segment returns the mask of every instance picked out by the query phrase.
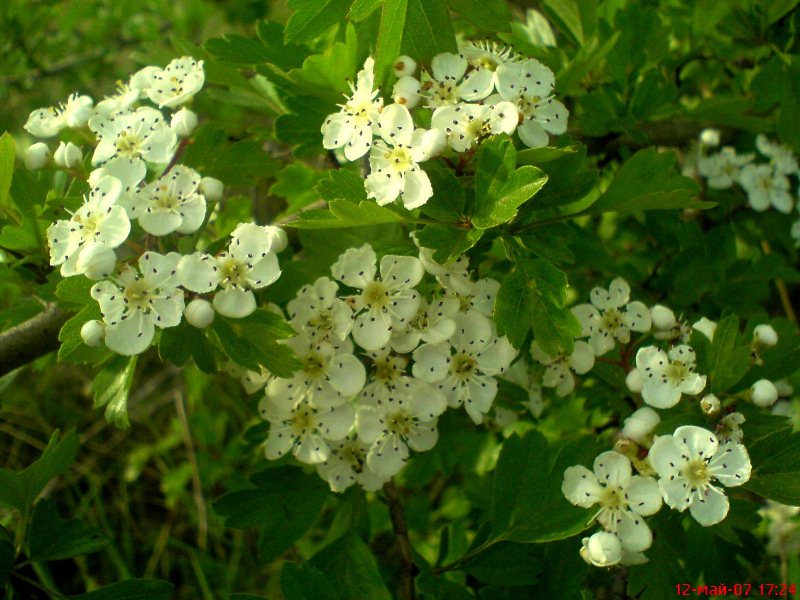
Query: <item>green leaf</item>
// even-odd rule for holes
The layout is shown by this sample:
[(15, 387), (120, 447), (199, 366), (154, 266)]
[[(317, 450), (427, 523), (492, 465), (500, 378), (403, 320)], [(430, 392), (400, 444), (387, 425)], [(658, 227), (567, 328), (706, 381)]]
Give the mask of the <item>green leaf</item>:
[(209, 124), (198, 129), (194, 140), (184, 154), (182, 162), (200, 171), (203, 175), (218, 178), (228, 185), (248, 183), (260, 178), (271, 177), (277, 170), (277, 163), (264, 149), (262, 144), (253, 140), (246, 140), (230, 144), (224, 130)]
[(105, 414), (106, 420), (122, 430), (130, 427), (127, 408), (128, 397), (132, 383), (138, 356), (127, 356), (115, 355), (95, 378), (92, 384), (92, 389), (94, 396), (93, 408), (106, 407)]
[(58, 441), (59, 430), (53, 433), (47, 446), (40, 457), (23, 471), (15, 471), (7, 469), (0, 469), (0, 501), (20, 510), (26, 516), (34, 501), (50, 480), (59, 475), (65, 474), (76, 457), (79, 445), (78, 438), (74, 430), (69, 431)]
[(358, 43), (356, 34), (352, 25), (348, 24), (346, 30), (346, 42), (337, 42), (331, 46), (323, 53), (310, 56), (304, 60), (302, 68), (289, 71), (289, 77), (310, 94), (319, 96), (333, 103), (341, 102), (341, 93), (349, 92), (348, 81), (352, 80), (361, 67), (358, 63), (357, 47)]
[(291, 331), (279, 316), (262, 309), (243, 319), (231, 319), (217, 316), (212, 327), (223, 349), (230, 359), (247, 369), (259, 372), (262, 366), (279, 377), (291, 377), (301, 366), (289, 347), (277, 343), (277, 340), (287, 337), (287, 332)]
[(41, 561), (62, 560), (95, 552), (107, 545), (108, 541), (102, 538), (100, 532), (96, 528), (86, 525), (75, 519), (65, 520), (60, 517), (55, 501), (49, 498), (45, 498), (38, 503), (34, 509), (31, 523), (28, 533), (28, 559), (35, 561)]
[(647, 554), (649, 560), (646, 564), (631, 566), (627, 587), (627, 593), (642, 600), (670, 600), (675, 598), (675, 584), (687, 581), (686, 568), (683, 563), (688, 545), (686, 533), (681, 526), (681, 517), (671, 511), (663, 511), (649, 521), (651, 529), (660, 533), (653, 536), (653, 544)]
[(15, 550), (13, 544), (4, 539), (0, 539), (0, 590), (4, 587), (8, 581), (14, 569), (15, 555)]
[(267, 469), (251, 477), (254, 488), (229, 492), (213, 503), (214, 510), (226, 519), (226, 527), (239, 528), (259, 526), (262, 532), (259, 544), (260, 558), (265, 561), (271, 560), (287, 549), (312, 526), (324, 503), (329, 491), (327, 486), (313, 474), (307, 474), (297, 467), (276, 467)]
[(562, 31), (569, 34), (577, 45), (582, 46), (584, 43), (584, 32), (579, 8), (576, 0), (543, 0), (545, 11)]
[(554, 356), (561, 350), (571, 354), (575, 337), (580, 334), (580, 324), (566, 307), (567, 280), (565, 274), (545, 259), (520, 259), (514, 270), (501, 284), (496, 301), (494, 318), (500, 334), (508, 336), (509, 341), (517, 348), (521, 346), (529, 330), (533, 330), (534, 338), (544, 351)]
[(568, 245), (575, 239), (576, 233), (570, 226), (564, 223), (554, 223), (550, 225), (535, 228), (517, 236), (528, 250), (541, 257), (555, 263), (563, 262), (573, 264), (575, 257)]
[(515, 217), (518, 208), (540, 190), (547, 181), (547, 177), (537, 167), (525, 166), (515, 170), (516, 154), (512, 141), (505, 136), (498, 136), (480, 145), (476, 158), (475, 185), (476, 208), (471, 220), (476, 227), (483, 229), (506, 223)]
[(342, 600), (392, 600), (392, 596), (386, 587), (381, 577), (375, 558), (369, 548), (357, 534), (351, 532), (335, 541), (313, 556), (310, 563), (326, 575), (328, 579), (339, 592)]
[(366, 19), (376, 10), (382, 6), (384, 0), (354, 0), (347, 15), (348, 20), (357, 23)]
[(375, 57), (376, 80), (380, 82), (385, 81), (389, 74), (389, 68), (402, 53), (411, 56), (419, 63), (426, 64), (435, 55), (442, 52), (456, 52), (457, 48), (455, 36), (445, 0), (384, 0)]
[(741, 338), (739, 330), (739, 321), (736, 316), (732, 315), (720, 321), (717, 326), (711, 343), (707, 345), (705, 335), (698, 333), (691, 339), (696, 346), (698, 369), (700, 373), (706, 374), (709, 382), (708, 389), (714, 393), (726, 392), (743, 378), (751, 366), (751, 350), (749, 346), (741, 344)]
[(511, 13), (503, 0), (446, 0), (450, 9), (469, 21), (481, 30), (495, 33), (509, 31), (512, 20)]
[(364, 185), (364, 181), (358, 173), (352, 170), (340, 169), (326, 171), (317, 185), (315, 189), (322, 198), (329, 202), (336, 200), (347, 200), (353, 202), (360, 202), (368, 199)]
[(416, 579), (416, 585), (418, 590), (423, 593), (425, 600), (474, 600), (475, 596), (464, 587), (448, 579), (444, 576), (437, 576), (428, 571), (420, 573)]
[(207, 373), (216, 373), (216, 367), (214, 347), (210, 343), (204, 330), (191, 326), (184, 320), (177, 326), (163, 329), (160, 336), (158, 350), (161, 358), (179, 366), (185, 364), (189, 358), (193, 359), (198, 368)]
[(287, 22), (283, 38), (286, 43), (311, 41), (322, 34), (328, 29), (342, 20), (350, 6), (350, 0), (289, 0), (288, 6), (295, 11)]
[(441, 224), (429, 224), (417, 233), (417, 239), (421, 246), (434, 250), (434, 259), (443, 264), (447, 264), (453, 261), (460, 255), (475, 245), (483, 235), (483, 230), (466, 227), (458, 227)]
[(315, 188), (321, 178), (322, 174), (298, 162), (289, 164), (276, 173), (276, 182), (270, 187), (270, 194), (287, 199), (287, 207), (281, 212), (285, 215), (293, 215), (320, 198)]
[(336, 589), (322, 572), (307, 562), (299, 564), (288, 562), (284, 562), (280, 576), (281, 589), (284, 600), (317, 600), (321, 598), (336, 600), (341, 598)]
[(501, 542), (490, 547), (465, 563), (460, 569), (485, 584), (504, 586), (516, 586), (536, 584), (543, 567), (537, 557), (539, 550), (535, 545), (509, 542)]
[(8, 132), (4, 132), (0, 139), (0, 206), (4, 207), (8, 205), (9, 195), (15, 163), (15, 144), (13, 136)]
[(359, 227), (382, 224), (405, 222), (408, 218), (388, 208), (377, 205), (373, 200), (365, 200), (357, 203), (342, 199), (330, 201), (328, 210), (310, 210), (303, 213), (299, 219), (285, 225), (301, 229), (333, 229)]
[(294, 154), (299, 157), (315, 156), (323, 153), (324, 150), (321, 143), (322, 137), (320, 130), (325, 119), (332, 110), (329, 102), (313, 96), (295, 96), (286, 101), (287, 107), (292, 113), (279, 116), (275, 121), (275, 135), (279, 140), (296, 145)]
[(591, 512), (572, 505), (564, 498), (561, 489), (564, 470), (571, 465), (589, 463), (596, 457), (596, 441), (590, 436), (572, 439), (551, 448), (541, 433), (532, 429), (523, 438), (513, 435), (504, 442), (498, 461), (494, 477), (491, 514), (492, 532), (491, 539), (524, 542), (543, 542), (567, 538), (587, 528), (594, 516)]
[(753, 469), (751, 477), (744, 487), (766, 498), (793, 506), (800, 504), (800, 433), (793, 432), (790, 420), (786, 419), (783, 427), (776, 429), (754, 441), (748, 441), (747, 447)]
[(433, 190), (433, 195), (421, 208), (422, 212), (434, 219), (447, 222), (458, 222), (463, 220), (466, 206), (466, 196), (464, 187), (452, 170), (434, 162), (430, 161), (423, 164), (423, 168), (428, 176)]
[[(98, 363), (104, 358), (110, 355), (110, 351), (104, 347), (90, 347), (85, 344), (80, 334), (82, 326), (88, 321), (103, 319), (98, 303), (92, 302), (91, 304), (87, 304), (75, 315), (68, 320), (60, 330), (58, 338), (61, 344), (58, 354), (58, 360), (63, 362), (82, 363)], [(86, 279), (81, 277), (75, 279)]]
[(157, 580), (131, 579), (109, 585), (95, 591), (74, 596), (70, 596), (71, 600), (170, 600), (174, 594), (174, 586), (169, 582)]
[(696, 183), (689, 178), (677, 174), (677, 164), (674, 152), (659, 153), (654, 147), (639, 151), (626, 161), (617, 173), (606, 191), (590, 206), (579, 214), (599, 214), (605, 212), (627, 212), (643, 210), (665, 210), (686, 208), (701, 209), (713, 207), (714, 203), (700, 201), (696, 199), (699, 189)]
[(75, 276), (63, 279), (57, 285), (55, 293), (57, 297), (65, 303), (80, 306), (96, 304), (90, 293), (91, 288), (97, 283), (85, 277)]

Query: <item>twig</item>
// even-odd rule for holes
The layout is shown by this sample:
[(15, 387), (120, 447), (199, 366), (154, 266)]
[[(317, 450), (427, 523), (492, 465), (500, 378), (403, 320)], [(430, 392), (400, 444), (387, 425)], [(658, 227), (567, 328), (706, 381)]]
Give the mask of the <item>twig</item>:
[(197, 540), (198, 546), (201, 550), (205, 550), (207, 545), (208, 527), (208, 516), (206, 504), (202, 490), (202, 483), (199, 474), (199, 470), (194, 446), (186, 414), (183, 395), (180, 388), (175, 391), (174, 400), (177, 414), (181, 425), (184, 444), (186, 448), (191, 468), (191, 475), (194, 501), (198, 512), (198, 525)]
[[(786, 317), (793, 322), (797, 322), (797, 317), (792, 305), (784, 280), (781, 278), (776, 278), (775, 283)], [(762, 240), (761, 244), (764, 255), (769, 255), (771, 251), (770, 243), (766, 240)]]
[(72, 315), (64, 310), (54, 303), (47, 303), (41, 313), (0, 334), (0, 377), (30, 362), (59, 348), (58, 334), (61, 328)]
[(414, 564), (411, 544), (408, 535), (404, 513), (397, 489), (392, 479), (385, 484), (383, 489), (386, 497), (393, 529), (397, 539), (403, 566), (401, 575), (402, 589), (401, 597), (405, 600), (416, 600), (414, 580), (416, 569)]

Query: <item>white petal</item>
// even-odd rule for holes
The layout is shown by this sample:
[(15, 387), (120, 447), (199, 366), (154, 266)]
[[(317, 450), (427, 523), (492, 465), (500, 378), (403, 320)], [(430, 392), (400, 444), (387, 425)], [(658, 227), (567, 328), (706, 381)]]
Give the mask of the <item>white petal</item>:
[(718, 439), (712, 432), (700, 427), (690, 425), (680, 427), (676, 429), (673, 435), (674, 439), (686, 446), (690, 454), (698, 456), (704, 459), (710, 459), (717, 451), (719, 447), (719, 443)]
[(143, 229), (148, 233), (152, 235), (159, 236), (167, 235), (173, 232), (180, 226), (182, 219), (180, 215), (169, 210), (150, 207), (150, 210), (138, 211), (138, 220)]
[(549, 139), (548, 135), (541, 125), (532, 119), (528, 118), (522, 124), (517, 127), (517, 132), (522, 142), (530, 148), (541, 148), (547, 146)]
[(742, 444), (734, 443), (726, 443), (721, 445), (708, 467), (709, 473), (725, 486), (729, 487), (733, 487), (741, 485), (747, 482), (750, 478), (752, 467), (750, 459), (746, 449)]
[(554, 135), (560, 135), (566, 132), (569, 112), (562, 103), (554, 99), (550, 98), (537, 105), (534, 109), (535, 118), (541, 125), (544, 130)]
[(363, 388), (366, 378), (366, 373), (363, 363), (351, 354), (339, 354), (330, 361), (328, 369), (328, 381), (335, 389), (346, 396), (353, 396), (359, 392)]
[(374, 280), (376, 272), (376, 256), (374, 251), (370, 245), (366, 244), (359, 248), (352, 248), (343, 253), (332, 266), (331, 271), (334, 279), (352, 287), (363, 288), (370, 282)]
[(377, 474), (386, 477), (391, 477), (401, 470), (408, 458), (409, 453), (407, 445), (397, 435), (386, 435), (376, 441), (372, 446), (367, 456), (367, 463), (372, 470)]
[(425, 452), (431, 450), (436, 444), (438, 440), (437, 420), (426, 422), (422, 422), (417, 425), (412, 433), (408, 438), (407, 442), (410, 448), (418, 452)]
[(586, 342), (580, 341), (576, 341), (574, 344), (574, 349), (572, 354), (569, 358), (570, 367), (578, 374), (585, 374), (594, 367), (595, 357), (590, 347)]
[(105, 340), (107, 347), (118, 354), (127, 355), (134, 355), (145, 351), (149, 346), (154, 335), (154, 319), (144, 315), (138, 310), (134, 314), (123, 320), (118, 321), (115, 325), (107, 324)]
[(271, 460), (275, 460), (281, 457), (290, 451), (295, 441), (292, 428), (293, 427), (280, 424), (273, 424), (270, 428), (265, 447), (265, 454), (267, 459)]
[(657, 436), (648, 454), (649, 460), (653, 468), (663, 480), (679, 473), (688, 461), (682, 457), (682, 452), (672, 435)]
[(467, 387), (469, 396), (464, 401), (466, 411), (476, 425), (480, 424), (483, 420), (483, 416), (489, 411), (496, 395), (497, 391), (497, 380), (492, 377), (474, 375), (467, 381)]
[(403, 182), (402, 198), (404, 207), (410, 211), (425, 204), (433, 196), (433, 190), (427, 174), (422, 170), (417, 168), (404, 173)]
[(180, 260), (177, 267), (177, 280), (180, 285), (191, 291), (198, 293), (206, 293), (211, 291), (216, 288), (220, 280), (220, 274), (216, 264), (216, 260), (212, 256), (198, 252), (190, 255), (183, 256)]
[(646, 332), (650, 330), (651, 326), (651, 315), (650, 311), (645, 304), (639, 301), (635, 301), (628, 304), (625, 308), (623, 315), (624, 322), (631, 330), (639, 332)]
[(174, 290), (167, 298), (159, 299), (153, 301), (153, 309), (156, 314), (156, 325), (161, 328), (177, 326), (181, 320), (184, 308), (184, 303), (183, 292), (180, 290)]
[(337, 113), (329, 116), (325, 121), (322, 127), (323, 141), (323, 147), (326, 149), (333, 149), (338, 148), (344, 145), (351, 139), (354, 129), (354, 121), (351, 115), (344, 113)]
[(632, 475), (630, 459), (619, 453), (614, 451), (606, 451), (597, 456), (594, 462), (594, 471), (599, 481), (604, 484), (610, 486), (615, 486), (619, 488), (625, 488), (629, 484)]
[(246, 280), (252, 289), (259, 289), (267, 286), (275, 282), (279, 277), (281, 273), (277, 257), (273, 252), (269, 252), (260, 258), (255, 259), (250, 263), (251, 267), (246, 273)]
[(584, 466), (580, 465), (568, 467), (565, 471), (561, 489), (564, 496), (573, 504), (584, 508), (588, 508), (597, 503), (601, 496), (603, 489), (598, 483), (596, 476)]
[(642, 517), (629, 511), (624, 511), (621, 515), (618, 523), (616, 532), (625, 550), (631, 552), (640, 552), (649, 548), (652, 544), (652, 532)]
[(690, 514), (703, 526), (710, 526), (719, 523), (726, 517), (729, 510), (729, 502), (724, 492), (714, 486), (708, 485), (699, 497), (694, 495), (690, 508)]
[(638, 475), (634, 475), (625, 490), (625, 496), (631, 511), (643, 516), (648, 516), (656, 513), (662, 507), (662, 496), (657, 481), (651, 477), (643, 477)]
[(424, 270), (420, 262), (416, 257), (404, 256), (386, 255), (381, 259), (380, 266), (381, 279), (388, 284), (390, 289), (406, 289), (415, 287), (421, 280), (424, 274)]
[(230, 287), (222, 291), (216, 293), (213, 300), (213, 305), (215, 309), (219, 314), (232, 318), (242, 318), (251, 314), (256, 310), (256, 302), (254, 294), (251, 290), (243, 290), (238, 288)]
[(324, 438), (330, 440), (340, 440), (346, 437), (355, 423), (355, 412), (352, 406), (348, 405), (344, 405), (327, 411), (321, 411), (317, 416), (318, 422), (317, 429)]
[(352, 332), (353, 340), (360, 346), (366, 350), (377, 350), (388, 343), (391, 333), (391, 322), (385, 314), (381, 313), (376, 314), (370, 311), (365, 311), (358, 315), (355, 320)]
[(451, 80), (456, 81), (462, 78), (467, 68), (468, 64), (467, 60), (462, 56), (450, 53), (441, 53), (434, 56), (431, 63), (432, 70), (434, 78), (438, 81)]
[(180, 225), (177, 229), (177, 232), (183, 234), (191, 234), (198, 230), (205, 218), (206, 212), (206, 202), (204, 196), (197, 194), (192, 194), (181, 205), (180, 210), (182, 221)]
[(446, 376), (449, 370), (450, 358), (449, 345), (445, 344), (428, 344), (427, 343), (418, 347), (413, 354), (414, 363), (412, 370), (414, 377), (429, 383), (437, 383), (443, 380)]
[(294, 447), (293, 454), (298, 461), (308, 464), (318, 464), (326, 461), (330, 454), (330, 448), (322, 437), (316, 434), (308, 433), (300, 437), (299, 444)]
[(657, 375), (652, 379), (645, 379), (641, 394), (646, 403), (657, 408), (665, 409), (674, 406), (680, 400), (681, 394), (680, 390), (668, 382), (664, 383)]
[(394, 103), (384, 108), (379, 119), (380, 129), (381, 135), (386, 142), (395, 146), (399, 144), (410, 145), (412, 133), (414, 129), (413, 120), (409, 111), (404, 105)]
[(459, 93), (462, 98), (469, 101), (477, 101), (486, 98), (494, 89), (494, 73), (486, 69), (479, 68), (470, 72), (459, 86)]

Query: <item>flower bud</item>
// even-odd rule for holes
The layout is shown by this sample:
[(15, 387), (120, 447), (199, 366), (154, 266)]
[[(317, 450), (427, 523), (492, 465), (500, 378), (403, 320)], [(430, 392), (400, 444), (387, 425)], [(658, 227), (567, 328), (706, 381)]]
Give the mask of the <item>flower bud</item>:
[(187, 305), (184, 310), (184, 316), (189, 324), (197, 328), (206, 328), (214, 322), (215, 312), (211, 303), (203, 299), (196, 298)]
[(85, 95), (81, 96), (76, 93), (69, 96), (64, 112), (64, 120), (67, 127), (74, 128), (79, 128), (85, 126), (93, 114), (93, 101), (91, 97)]
[(103, 345), (105, 336), (105, 327), (104, 323), (98, 320), (90, 320), (83, 324), (80, 331), (81, 337), (86, 345), (92, 347), (99, 347)]
[(716, 129), (710, 128), (706, 128), (701, 131), (700, 136), (700, 141), (702, 146), (709, 147), (715, 147), (719, 146), (720, 142), (720, 131)]
[(25, 154), (24, 162), (27, 169), (33, 171), (41, 169), (46, 166), (50, 152), (48, 146), (42, 142), (37, 142), (28, 147)]
[(667, 307), (662, 305), (656, 305), (651, 308), (651, 318), (654, 327), (659, 330), (668, 330), (673, 328), (677, 322), (673, 311)]
[(395, 103), (403, 105), (410, 110), (416, 107), (420, 100), (420, 83), (416, 78), (409, 76), (403, 76), (394, 84), (393, 91), (393, 99)]
[(191, 135), (198, 123), (198, 117), (194, 112), (186, 108), (183, 108), (173, 114), (171, 119), (170, 128), (180, 137), (187, 137)]
[(264, 226), (264, 228), (269, 234), (271, 238), (271, 243), (270, 247), (271, 251), (278, 253), (284, 250), (288, 244), (288, 238), (286, 232), (278, 226)]
[(698, 331), (704, 334), (709, 340), (713, 341), (713, 337), (717, 326), (717, 323), (708, 319), (704, 317), (692, 325), (693, 329)]
[(755, 382), (750, 389), (751, 399), (756, 406), (763, 407), (768, 407), (773, 405), (776, 401), (778, 397), (778, 392), (774, 384), (770, 381), (766, 379), (762, 379)]
[(766, 348), (775, 346), (778, 342), (778, 334), (772, 326), (768, 324), (763, 324), (755, 327), (753, 334), (755, 343), (760, 346)]
[(612, 533), (604, 531), (598, 531), (590, 537), (582, 540), (583, 546), (580, 551), (581, 557), (589, 564), (600, 567), (609, 567), (619, 563), (622, 557), (622, 544), (618, 537)]
[(633, 369), (627, 373), (625, 382), (629, 390), (634, 393), (639, 393), (643, 390), (644, 381), (641, 372), (637, 369)]
[(77, 272), (83, 274), (88, 278), (92, 280), (99, 280), (107, 277), (114, 272), (116, 265), (116, 256), (114, 250), (104, 244), (97, 242), (89, 242), (81, 250), (76, 266)]
[(791, 417), (793, 412), (793, 406), (791, 402), (786, 400), (778, 400), (772, 407), (770, 411), (771, 415), (786, 417)]
[(720, 409), (721, 405), (720, 401), (716, 396), (712, 394), (708, 394), (701, 399), (700, 404), (701, 409), (705, 414), (710, 416), (716, 414)]
[(625, 420), (622, 431), (623, 436), (632, 439), (640, 444), (644, 442), (661, 420), (656, 411), (648, 407), (642, 407), (637, 410)]
[(205, 196), (206, 199), (213, 202), (222, 200), (223, 191), (223, 184), (220, 180), (210, 177), (203, 177), (200, 182), (198, 187), (198, 191)]
[(398, 57), (394, 65), (394, 73), (395, 77), (400, 78), (406, 76), (411, 76), (415, 73), (417, 65), (413, 59), (406, 55)]
[(779, 397), (789, 397), (793, 395), (794, 391), (793, 387), (789, 381), (785, 379), (780, 379), (782, 380), (775, 381), (774, 384), (778, 392)]
[(61, 142), (56, 150), (54, 154), (54, 161), (56, 165), (62, 168), (72, 169), (80, 165), (83, 158), (83, 154), (79, 147), (70, 142), (65, 143)]

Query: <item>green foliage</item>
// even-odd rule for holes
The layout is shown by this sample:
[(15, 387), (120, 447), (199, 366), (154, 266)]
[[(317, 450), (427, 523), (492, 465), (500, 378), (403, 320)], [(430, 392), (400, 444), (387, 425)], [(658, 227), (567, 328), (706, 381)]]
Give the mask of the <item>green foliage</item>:
[(735, 386), (745, 375), (751, 366), (751, 349), (749, 345), (741, 344), (738, 319), (734, 316), (729, 316), (719, 322), (714, 333), (713, 341), (709, 342), (703, 334), (695, 333), (692, 338), (692, 346), (697, 354), (697, 361), (701, 372), (707, 374), (709, 390), (714, 393), (724, 392)]
[(92, 385), (92, 390), (94, 394), (94, 408), (106, 407), (105, 412), (106, 419), (117, 427), (123, 429), (130, 427), (127, 404), (130, 391), (132, 385), (138, 357), (115, 356), (111, 358), (97, 376)]
[(213, 330), (221, 346), (230, 359), (241, 366), (254, 371), (259, 372), (262, 365), (277, 376), (290, 377), (294, 371), (299, 369), (300, 365), (293, 353), (287, 346), (280, 345), (276, 342), (292, 335), (292, 331), (279, 315), (266, 310), (259, 310), (244, 319), (231, 319), (219, 316), (214, 321)]
[(324, 574), (331, 583), (333, 587), (339, 591), (339, 595), (342, 600), (358, 600), (364, 598), (373, 598), (377, 600), (391, 600), (392, 596), (383, 581), (374, 557), (370, 549), (356, 533), (349, 533), (340, 538), (318, 552), (311, 560), (311, 565)]
[(28, 533), (28, 556), (31, 561), (45, 561), (62, 560), (99, 551), (108, 543), (94, 527), (88, 526), (76, 519), (63, 520), (59, 514), (55, 502), (51, 499), (44, 499), (37, 503), (33, 511), (31, 524)]
[(4, 132), (0, 139), (0, 206), (6, 207), (8, 203), (9, 193), (13, 175), (15, 156), (15, 145), (14, 140), (9, 132)]
[(140, 579), (132, 579), (107, 586), (89, 593), (72, 596), (77, 600), (168, 600), (173, 597), (175, 587), (171, 583), (163, 581)]

